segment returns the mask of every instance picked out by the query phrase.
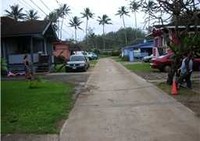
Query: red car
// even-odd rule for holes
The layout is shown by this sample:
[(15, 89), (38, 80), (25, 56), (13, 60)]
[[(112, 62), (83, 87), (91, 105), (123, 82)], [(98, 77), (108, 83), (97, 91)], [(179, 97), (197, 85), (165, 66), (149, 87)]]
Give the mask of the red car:
[[(173, 53), (169, 53), (164, 55), (157, 57), (159, 58), (154, 58), (152, 59), (152, 63), (150, 63), (151, 68), (156, 69), (160, 69), (158, 70), (167, 72), (170, 71), (171, 68), (172, 58), (174, 54)], [(200, 58), (194, 58), (193, 61), (193, 70), (196, 71), (200, 71)]]
[(159, 58), (154, 58), (152, 59), (152, 63), (150, 63), (151, 68), (156, 69), (160, 69), (158, 70), (168, 72), (171, 68), (171, 61), (172, 63), (171, 59), (173, 55), (173, 53), (168, 53), (170, 54), (166, 54), (158, 57)]

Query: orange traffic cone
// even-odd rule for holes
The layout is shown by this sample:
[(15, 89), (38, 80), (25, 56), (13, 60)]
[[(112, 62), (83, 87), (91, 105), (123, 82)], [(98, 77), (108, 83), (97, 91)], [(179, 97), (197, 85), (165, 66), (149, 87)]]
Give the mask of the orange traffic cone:
[(178, 94), (177, 87), (176, 80), (173, 80), (173, 82), (171, 92), (172, 95), (177, 95)]

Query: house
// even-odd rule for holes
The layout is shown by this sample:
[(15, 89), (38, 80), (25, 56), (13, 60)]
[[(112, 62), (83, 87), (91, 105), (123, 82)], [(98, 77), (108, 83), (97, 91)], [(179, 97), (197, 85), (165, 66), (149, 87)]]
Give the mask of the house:
[(151, 54), (152, 54), (153, 42), (152, 40), (146, 41), (144, 39), (144, 41), (134, 45), (127, 46), (123, 48), (122, 49), (122, 57), (127, 56), (129, 59), (129, 61), (134, 61), (134, 59), (141, 59), (145, 56), (147, 56)]
[(23, 71), (23, 58), (25, 54), (28, 54), (29, 60), (31, 61), (32, 65), (32, 69), (34, 72), (39, 71), (49, 71), (50, 68), (54, 60), (53, 59), (53, 42), (58, 41), (58, 39), (54, 29), (51, 23), (52, 22), (46, 21), (32, 20), (28, 21), (15, 21), (15, 20), (8, 17), (1, 17), (1, 57), (6, 59), (9, 70), (14, 71)]
[(55, 58), (59, 58), (60, 57), (66, 59), (64, 60), (69, 60), (71, 53), (70, 48), (70, 44), (66, 42), (61, 42), (63, 41), (59, 42), (54, 42), (53, 45), (53, 49), (54, 47), (53, 56), (54, 54)]
[(176, 27), (173, 23), (169, 23), (171, 24), (163, 25), (154, 25), (152, 32), (146, 36), (152, 36), (154, 38), (153, 53), (154, 56), (157, 57), (166, 53), (170, 51), (168, 44), (171, 44), (178, 45), (180, 42), (178, 38), (175, 33), (175, 29), (177, 28), (178, 30), (178, 32), (182, 32), (188, 28), (189, 28), (189, 34), (193, 34), (196, 29), (200, 32), (200, 25), (197, 25), (196, 27), (193, 25), (185, 26), (187, 25), (179, 25)]

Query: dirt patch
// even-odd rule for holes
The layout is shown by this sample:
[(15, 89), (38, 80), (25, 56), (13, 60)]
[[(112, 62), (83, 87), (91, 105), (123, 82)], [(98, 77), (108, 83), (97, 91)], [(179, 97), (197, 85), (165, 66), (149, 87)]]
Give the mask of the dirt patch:
[[(183, 95), (181, 92), (176, 96), (173, 96), (176, 100), (180, 102), (184, 105), (190, 109), (199, 117), (200, 117), (200, 93), (199, 89), (200, 85), (200, 72), (194, 72), (192, 75), (192, 87), (194, 87), (190, 90), (186, 88), (181, 88), (184, 93)], [(160, 83), (164, 83), (166, 85), (165, 83), (167, 79), (167, 73), (155, 72), (134, 72), (138, 75), (145, 79), (149, 82), (156, 84), (154, 85), (159, 85)], [(171, 96), (171, 86), (168, 86), (167, 89), (163, 89), (165, 92)], [(186, 93), (188, 94), (185, 94)]]

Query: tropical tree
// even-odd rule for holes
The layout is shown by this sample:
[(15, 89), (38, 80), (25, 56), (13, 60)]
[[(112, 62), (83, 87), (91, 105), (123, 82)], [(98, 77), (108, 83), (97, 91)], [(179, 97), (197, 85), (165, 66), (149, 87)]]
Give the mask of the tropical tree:
[[(111, 20), (105, 13), (102, 17), (98, 16), (97, 22), (98, 21), (100, 26), (101, 24), (103, 28), (103, 36), (105, 35), (105, 25), (108, 24), (113, 24), (110, 22)], [(105, 40), (103, 37), (103, 44), (104, 49), (105, 51)]]
[(23, 9), (24, 8), (19, 8), (19, 5), (12, 5), (14, 6), (10, 6), (11, 11), (10, 9), (10, 11), (6, 10), (4, 11), (8, 14), (5, 15), (7, 16), (14, 19), (14, 20), (18, 21), (19, 20), (23, 20), (25, 15), (22, 11)]
[(25, 14), (25, 19), (30, 20), (35, 20), (39, 18), (40, 17), (36, 15), (38, 14), (37, 11), (31, 10), (25, 12), (27, 12), (26, 16)]
[(141, 5), (140, 3), (134, 0), (132, 1), (131, 1), (129, 5), (130, 5), (130, 10), (134, 13), (135, 21), (135, 28), (137, 28), (137, 18), (136, 14), (138, 11)]
[(142, 6), (143, 10), (145, 13), (146, 14), (148, 14), (148, 16), (145, 20), (147, 24), (148, 22), (148, 31), (150, 27), (151, 15), (155, 15), (153, 14), (154, 12), (156, 8), (157, 10), (157, 4), (152, 0), (148, 0), (148, 2), (144, 1), (146, 2), (143, 2)]
[(82, 18), (86, 18), (86, 26), (85, 30), (86, 34), (86, 46), (87, 44), (87, 40), (88, 26), (88, 22), (91, 17), (92, 19), (94, 15), (95, 14), (91, 12), (89, 8), (85, 8), (83, 13), (80, 13), (83, 15)]
[(70, 21), (69, 25), (71, 26), (69, 27), (74, 27), (75, 31), (75, 40), (77, 43), (77, 29), (81, 29), (82, 31), (82, 28), (80, 26), (82, 22), (83, 21), (79, 21), (81, 20), (76, 16), (74, 16)]
[(61, 5), (60, 8), (56, 9), (57, 15), (61, 18), (62, 18), (60, 29), (60, 38), (62, 38), (62, 31), (64, 19), (66, 15), (69, 15), (71, 10), (69, 6), (65, 4), (63, 5)]
[[(127, 11), (125, 6), (121, 6), (117, 12), (117, 13), (115, 14), (120, 16), (120, 18), (122, 18), (124, 28), (126, 28), (124, 16), (127, 15), (125, 16), (130, 16), (128, 15), (129, 11)], [(127, 46), (127, 33), (126, 32), (124, 33), (125, 37), (125, 42)], [(126, 30), (125, 29), (125, 31), (126, 31)]]
[[(173, 52), (174, 54), (173, 62), (171, 67), (172, 69), (168, 73), (167, 84), (172, 84), (175, 73), (176, 73), (180, 63), (181, 57), (186, 53), (191, 52), (194, 54), (199, 55), (200, 47), (200, 34), (198, 29), (199, 21), (200, 23), (199, 12), (199, 2), (192, 0), (175, 0), (177, 1), (171, 0), (166, 1), (164, 0), (157, 0), (160, 7), (164, 8), (165, 13), (170, 14), (172, 18), (172, 22), (175, 26), (174, 33), (174, 35), (178, 41), (179, 42), (174, 42), (173, 40), (169, 41), (168, 46)], [(181, 30), (177, 27), (180, 25), (185, 25), (186, 28)], [(193, 30), (192, 33), (191, 32), (191, 28)], [(191, 27), (192, 24), (193, 28), (193, 29)]]
[[(59, 23), (58, 19), (60, 18), (64, 19), (64, 17), (70, 13), (71, 9), (65, 4), (63, 5), (62, 5), (57, 9), (56, 9), (48, 14), (45, 18), (45, 20), (48, 20), (53, 23), (53, 25), (54, 29), (58, 31), (58, 33), (59, 36), (59, 32), (58, 29), (59, 31)], [(62, 19), (61, 27), (61, 31), (62, 31), (63, 21)], [(62, 32), (60, 34), (62, 37)]]

